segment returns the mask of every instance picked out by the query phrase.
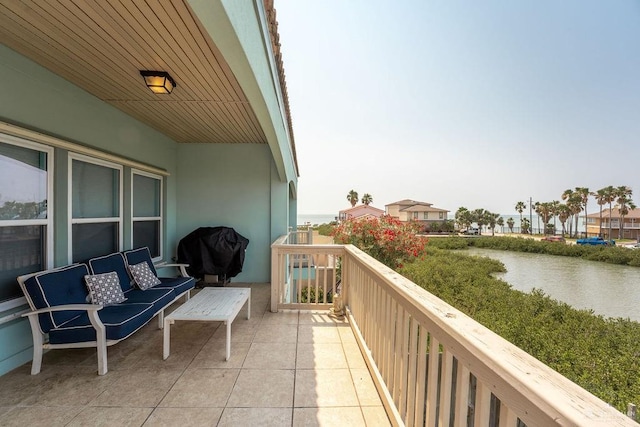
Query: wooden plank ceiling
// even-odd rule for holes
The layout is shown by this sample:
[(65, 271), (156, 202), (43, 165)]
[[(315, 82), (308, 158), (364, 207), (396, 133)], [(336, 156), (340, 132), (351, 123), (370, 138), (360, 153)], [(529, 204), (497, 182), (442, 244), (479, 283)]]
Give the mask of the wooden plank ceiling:
[[(121, 0), (99, 1), (73, 0), (11, 0), (0, 2), (0, 43), (4, 44), (99, 98), (181, 143), (266, 143), (266, 138), (247, 99), (224, 59), (200, 23), (184, 0)], [(154, 95), (145, 85), (138, 70), (160, 70), (169, 72), (178, 84), (171, 95)]]

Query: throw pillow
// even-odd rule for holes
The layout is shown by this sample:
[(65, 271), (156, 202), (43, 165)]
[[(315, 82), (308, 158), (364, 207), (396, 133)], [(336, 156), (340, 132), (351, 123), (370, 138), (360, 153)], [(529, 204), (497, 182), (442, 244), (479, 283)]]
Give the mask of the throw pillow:
[(94, 304), (106, 306), (116, 304), (125, 301), (126, 299), (124, 295), (116, 272), (111, 272), (95, 275), (85, 275), (85, 280), (89, 293), (90, 301)]
[(157, 277), (152, 271), (146, 261), (141, 262), (141, 263), (133, 265), (129, 265), (129, 269), (134, 279), (136, 284), (141, 290), (145, 290), (150, 288), (161, 283), (161, 282)]

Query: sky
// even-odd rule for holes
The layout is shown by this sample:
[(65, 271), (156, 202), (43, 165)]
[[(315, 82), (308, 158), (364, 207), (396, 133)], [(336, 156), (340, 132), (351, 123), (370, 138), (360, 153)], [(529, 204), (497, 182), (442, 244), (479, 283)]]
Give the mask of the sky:
[(350, 206), (346, 196), (351, 189), (373, 195), (373, 205), (384, 210), (384, 205), (406, 198), (427, 202), (454, 213), (461, 205), (469, 209), (483, 208), (496, 213), (514, 214), (517, 201), (559, 201), (565, 189), (587, 186), (592, 191), (611, 185), (632, 187), (636, 204), (640, 203), (640, 0), (535, 0), (519, 1), (395, 0), (275, 0), (275, 4), (299, 167), (298, 214), (334, 214)]

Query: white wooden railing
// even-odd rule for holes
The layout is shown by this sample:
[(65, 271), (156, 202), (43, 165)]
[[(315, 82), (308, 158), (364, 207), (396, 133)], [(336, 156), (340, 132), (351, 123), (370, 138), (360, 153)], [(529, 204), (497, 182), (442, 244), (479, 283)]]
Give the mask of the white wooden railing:
[[(329, 305), (315, 301), (303, 303), (300, 290), (303, 285), (324, 293), (339, 290), (346, 305), (348, 317), (393, 425), (414, 426), (530, 426), (638, 426), (635, 422), (585, 390), (459, 311), (351, 245), (287, 245), (288, 236), (284, 236), (272, 244), (272, 311), (287, 308), (318, 309)], [(333, 260), (333, 273), (323, 276), (312, 271), (319, 254)], [(313, 262), (302, 265), (299, 261), (304, 258)], [(338, 278), (342, 280), (340, 287), (335, 286)]]

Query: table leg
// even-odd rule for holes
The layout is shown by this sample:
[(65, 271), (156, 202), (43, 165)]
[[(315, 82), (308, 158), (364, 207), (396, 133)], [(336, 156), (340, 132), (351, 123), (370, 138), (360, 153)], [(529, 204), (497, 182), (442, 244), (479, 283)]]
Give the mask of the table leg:
[(230, 358), (231, 335), (231, 321), (227, 321), (226, 323), (225, 321), (226, 327), (226, 360), (228, 361)]
[(170, 351), (170, 320), (166, 318), (164, 319), (163, 338), (163, 360), (165, 360), (169, 357)]

